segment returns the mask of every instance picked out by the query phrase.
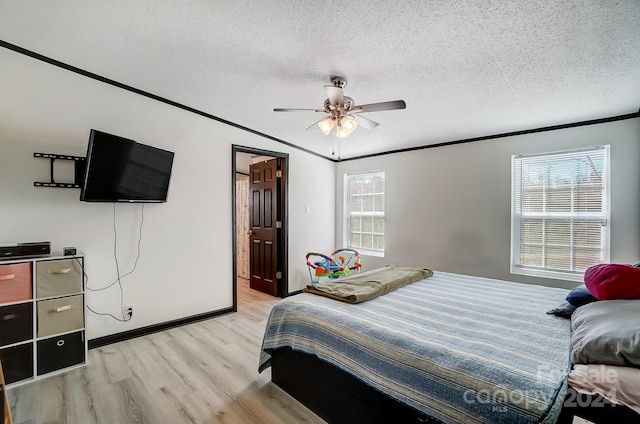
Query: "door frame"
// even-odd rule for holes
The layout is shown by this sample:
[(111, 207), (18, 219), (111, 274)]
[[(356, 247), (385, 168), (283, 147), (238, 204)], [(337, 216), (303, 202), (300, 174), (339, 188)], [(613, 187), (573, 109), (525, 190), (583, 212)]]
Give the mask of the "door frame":
[(289, 292), (288, 277), (288, 179), (289, 168), (288, 163), (289, 154), (267, 150), (243, 146), (232, 144), (232, 164), (231, 168), (232, 176), (232, 248), (233, 258), (232, 273), (233, 278), (232, 282), (233, 294), (233, 311), (237, 311), (237, 240), (236, 185), (236, 153), (246, 153), (277, 158), (282, 160), (282, 177), (279, 182), (279, 187), (281, 195), (279, 199), (282, 216), (282, 228), (278, 240), (278, 265), (279, 269), (282, 273), (282, 278), (279, 279), (277, 285), (277, 296), (282, 298), (288, 296)]

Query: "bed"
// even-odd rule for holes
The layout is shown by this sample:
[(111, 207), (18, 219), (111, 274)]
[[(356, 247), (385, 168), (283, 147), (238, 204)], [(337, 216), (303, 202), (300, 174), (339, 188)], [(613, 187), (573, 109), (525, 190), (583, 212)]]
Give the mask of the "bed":
[[(593, 396), (578, 393), (567, 386), (567, 375), (571, 369), (570, 350), (571, 321), (545, 314), (564, 300), (568, 290), (439, 272), (372, 300), (354, 305), (309, 293), (304, 293), (281, 300), (271, 312), (264, 335), (259, 367), (260, 371), (272, 366), (272, 380), (328, 422), (540, 423), (571, 422), (574, 414), (591, 410), (590, 405), (597, 400), (599, 413), (635, 413)], [(565, 400), (573, 396), (575, 400), (573, 408), (563, 407)]]

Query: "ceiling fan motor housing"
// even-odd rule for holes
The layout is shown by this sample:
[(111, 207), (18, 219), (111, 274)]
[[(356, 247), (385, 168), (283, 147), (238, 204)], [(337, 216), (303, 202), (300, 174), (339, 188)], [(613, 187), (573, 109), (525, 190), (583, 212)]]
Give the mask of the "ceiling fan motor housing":
[(330, 99), (326, 99), (324, 103), (324, 108), (326, 112), (337, 118), (346, 115), (354, 104), (354, 100), (350, 97), (344, 96), (343, 104), (339, 105), (332, 105)]

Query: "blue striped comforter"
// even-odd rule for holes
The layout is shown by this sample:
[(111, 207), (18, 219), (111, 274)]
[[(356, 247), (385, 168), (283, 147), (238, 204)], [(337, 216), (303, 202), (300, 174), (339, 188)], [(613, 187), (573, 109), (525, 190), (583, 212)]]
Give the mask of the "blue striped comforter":
[(371, 301), (353, 305), (306, 293), (283, 299), (272, 310), (264, 335), (259, 370), (263, 372), (270, 364), (269, 352), (280, 347), (288, 347), (313, 355), (342, 369), (393, 398), (447, 423), (554, 423), (560, 411), (566, 391), (566, 378), (571, 366), (569, 355), (570, 321), (545, 314), (564, 300), (567, 290), (439, 272)]

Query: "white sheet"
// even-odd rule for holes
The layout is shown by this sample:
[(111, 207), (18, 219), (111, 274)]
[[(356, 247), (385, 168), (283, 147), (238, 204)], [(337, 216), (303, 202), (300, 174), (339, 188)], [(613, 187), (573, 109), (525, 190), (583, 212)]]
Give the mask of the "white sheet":
[(568, 382), (573, 388), (579, 392), (593, 395), (597, 394), (601, 395), (608, 400), (613, 403), (627, 406), (640, 414), (640, 369), (638, 368), (615, 366), (611, 365), (593, 364), (586, 365), (580, 364), (575, 364), (573, 370), (569, 373)]

